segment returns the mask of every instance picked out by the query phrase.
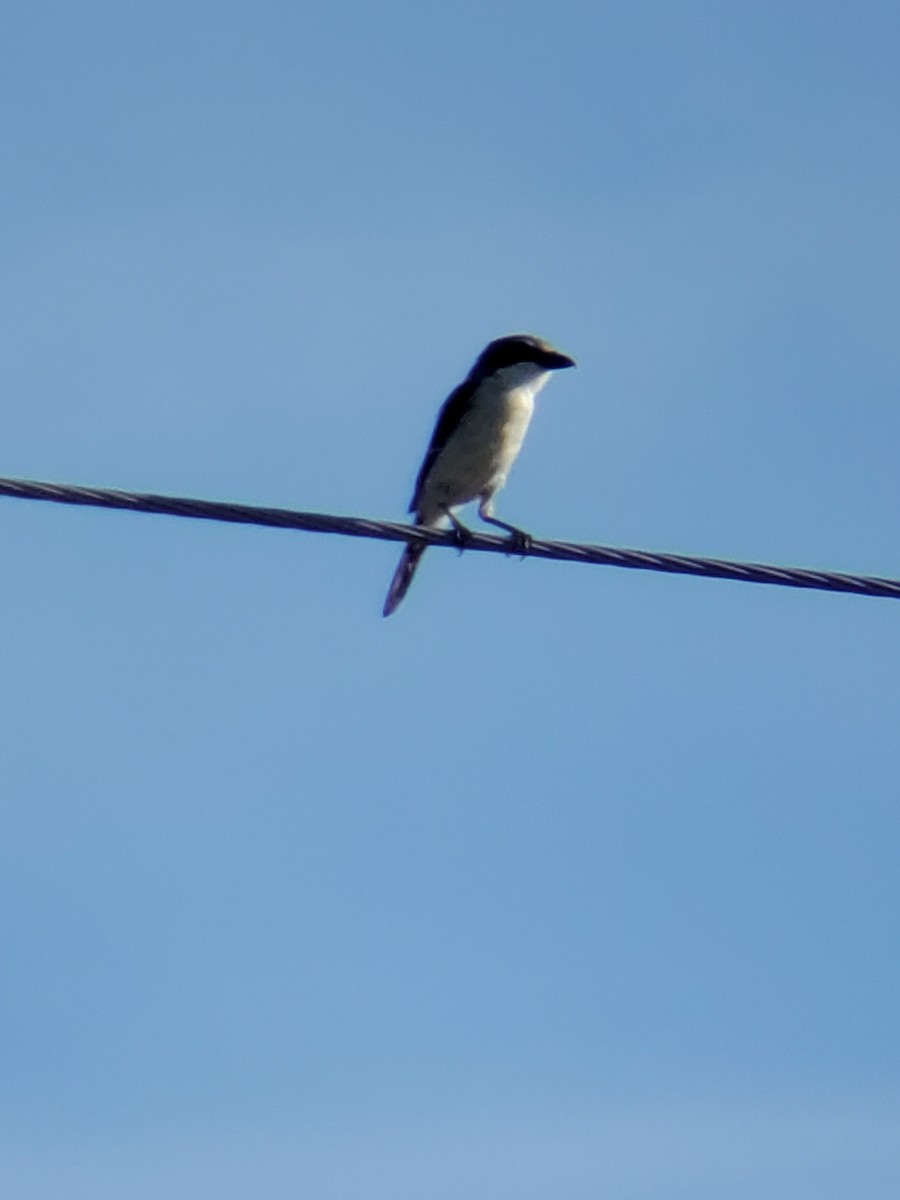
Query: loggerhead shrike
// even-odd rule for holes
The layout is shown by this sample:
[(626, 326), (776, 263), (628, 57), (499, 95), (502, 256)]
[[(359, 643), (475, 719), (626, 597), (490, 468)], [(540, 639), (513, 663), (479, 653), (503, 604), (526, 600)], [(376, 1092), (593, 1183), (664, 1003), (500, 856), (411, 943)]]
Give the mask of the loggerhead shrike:
[[(518, 334), (495, 339), (481, 353), (465, 380), (453, 391), (442, 406), (415, 487), (409, 508), (418, 524), (432, 529), (453, 525), (463, 545), (468, 529), (455, 517), (454, 509), (478, 499), (480, 519), (509, 531), (511, 549), (526, 547), (529, 535), (493, 516), (492, 499), (505, 483), (509, 471), (519, 452), (533, 412), (535, 395), (543, 388), (553, 371), (575, 366), (574, 360), (535, 335)], [(408, 543), (390, 585), (382, 615), (393, 614), (406, 594), (426, 547), (423, 543)]]

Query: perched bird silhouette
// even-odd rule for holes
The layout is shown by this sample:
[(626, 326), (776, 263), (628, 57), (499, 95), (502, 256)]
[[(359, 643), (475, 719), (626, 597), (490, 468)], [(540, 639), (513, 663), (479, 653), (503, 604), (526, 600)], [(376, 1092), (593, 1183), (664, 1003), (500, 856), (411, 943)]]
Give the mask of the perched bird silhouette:
[[(505, 483), (511, 467), (519, 453), (533, 413), (535, 395), (544, 387), (553, 371), (575, 366), (574, 360), (537, 336), (517, 333), (489, 342), (462, 383), (456, 387), (441, 407), (426, 455), (419, 472), (409, 508), (418, 524), (428, 528), (454, 527), (463, 546), (468, 530), (454, 513), (457, 508), (478, 499), (481, 520), (509, 531), (511, 549), (524, 548), (530, 539), (523, 531), (493, 516), (493, 498)], [(404, 599), (426, 547), (423, 543), (408, 543), (393, 577), (382, 614), (390, 616)]]

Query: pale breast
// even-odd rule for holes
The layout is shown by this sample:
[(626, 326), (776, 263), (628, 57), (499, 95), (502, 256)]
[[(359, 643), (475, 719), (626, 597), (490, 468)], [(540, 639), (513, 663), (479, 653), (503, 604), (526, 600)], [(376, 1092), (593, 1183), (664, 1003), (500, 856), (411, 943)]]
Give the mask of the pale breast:
[(485, 388), (477, 403), (472, 406), (436, 460), (424, 484), (419, 511), (426, 520), (440, 512), (440, 505), (455, 507), (476, 499), (488, 491), (494, 492), (503, 486), (509, 471), (519, 453), (533, 413), (534, 396), (544, 381), (532, 378), (519, 386)]

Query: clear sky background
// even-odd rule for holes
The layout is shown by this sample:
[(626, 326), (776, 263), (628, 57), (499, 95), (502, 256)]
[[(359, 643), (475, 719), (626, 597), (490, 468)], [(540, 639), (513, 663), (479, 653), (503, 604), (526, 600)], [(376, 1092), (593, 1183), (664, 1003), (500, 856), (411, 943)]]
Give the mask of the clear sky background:
[[(898, 669), (900, 606), (893, 602), (435, 550), (397, 617), (379, 617), (398, 549), (390, 544), (0, 500), (2, 580), (0, 788), (0, 1193), (16, 1200), (457, 1200), (895, 1200), (900, 1186), (900, 944)], [(2, 474), (400, 519), (439, 404), (489, 338), (521, 329), (549, 337), (580, 362), (547, 388), (498, 514), (541, 536), (900, 576), (900, 10), (895, 3), (777, 2), (344, 3), (34, 2), (7, 6), (0, 24)]]

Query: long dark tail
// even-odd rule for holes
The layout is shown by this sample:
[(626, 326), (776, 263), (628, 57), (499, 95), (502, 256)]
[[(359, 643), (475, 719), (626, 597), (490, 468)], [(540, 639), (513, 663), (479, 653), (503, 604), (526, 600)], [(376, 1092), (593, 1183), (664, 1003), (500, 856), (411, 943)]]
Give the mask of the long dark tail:
[(383, 616), (387, 617), (397, 609), (405, 596), (410, 586), (421, 559), (428, 545), (422, 543), (411, 543), (406, 546), (391, 582), (383, 610)]

